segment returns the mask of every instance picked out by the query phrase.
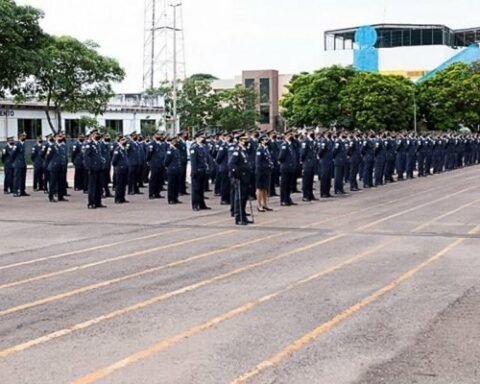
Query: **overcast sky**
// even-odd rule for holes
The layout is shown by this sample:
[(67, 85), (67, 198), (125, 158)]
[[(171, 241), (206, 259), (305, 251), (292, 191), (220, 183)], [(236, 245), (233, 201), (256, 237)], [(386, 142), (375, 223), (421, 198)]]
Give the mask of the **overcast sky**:
[[(211, 73), (220, 78), (232, 78), (244, 69), (277, 69), (282, 73), (293, 73), (312, 70), (322, 66), (323, 30), (379, 23), (398, 23), (445, 24), (453, 28), (480, 27), (480, 0), (266, 0), (183, 0), (187, 74), (198, 73)], [(124, 83), (116, 87), (119, 92), (138, 92), (142, 89), (144, 0), (16, 0), (20, 4), (28, 4), (43, 10), (46, 14), (42, 24), (47, 33), (61, 35), (71, 35), (83, 40), (91, 39), (100, 44), (102, 53), (117, 58), (128, 74)]]

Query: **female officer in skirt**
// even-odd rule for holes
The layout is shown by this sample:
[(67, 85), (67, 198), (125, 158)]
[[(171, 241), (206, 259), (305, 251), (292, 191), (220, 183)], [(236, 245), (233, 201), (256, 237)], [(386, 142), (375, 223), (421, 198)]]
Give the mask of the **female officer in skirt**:
[(259, 139), (259, 145), (257, 149), (255, 161), (255, 174), (256, 188), (257, 208), (259, 212), (263, 212), (272, 211), (272, 209), (268, 207), (268, 189), (270, 185), (270, 179), (274, 165), (268, 147), (269, 136), (263, 134)]

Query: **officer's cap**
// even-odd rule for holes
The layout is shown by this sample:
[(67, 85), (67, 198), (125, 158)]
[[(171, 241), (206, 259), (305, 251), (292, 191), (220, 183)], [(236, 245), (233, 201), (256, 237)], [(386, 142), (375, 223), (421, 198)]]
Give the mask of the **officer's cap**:
[(259, 141), (268, 141), (269, 139), (269, 137), (265, 134), (263, 134), (259, 137)]
[(9, 141), (14, 140), (14, 137), (7, 137), (8, 142)]

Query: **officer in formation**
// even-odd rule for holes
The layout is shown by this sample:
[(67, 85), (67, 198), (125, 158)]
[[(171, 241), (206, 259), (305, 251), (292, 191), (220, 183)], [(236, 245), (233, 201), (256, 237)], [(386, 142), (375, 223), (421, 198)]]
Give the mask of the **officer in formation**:
[[(190, 148), (192, 209), (196, 211), (207, 210), (205, 193), (212, 182), (221, 205), (230, 205), (230, 211), (239, 225), (249, 224), (245, 208), (247, 199), (257, 199), (258, 212), (269, 212), (268, 197), (276, 195), (276, 189), (280, 187), (280, 202), (282, 206), (295, 205), (291, 197), (297, 190), (299, 179), (302, 184), (303, 202), (345, 194), (347, 184), (351, 192), (358, 191), (360, 181), (365, 189), (378, 187), (387, 183), (431, 175), (479, 163), (480, 159), (480, 134), (436, 133), (417, 135), (411, 132), (385, 133), (308, 130), (299, 132), (289, 131), (281, 135), (273, 131), (264, 133), (226, 132), (209, 137), (199, 132)], [(156, 132), (151, 140), (144, 140), (135, 132), (128, 136), (121, 135), (113, 143), (108, 135), (102, 135), (94, 129), (87, 137), (80, 136), (70, 149), (72, 162), (75, 169), (74, 190), (88, 192), (88, 209), (103, 208), (102, 198), (110, 197), (110, 186), (115, 188), (115, 204), (127, 203), (124, 194), (140, 194), (143, 183), (149, 178), (148, 195), (150, 199), (162, 198), (161, 192), (168, 183), (168, 203), (172, 205), (180, 203), (179, 197), (186, 194), (185, 181), (187, 158), (185, 133), (175, 137), (164, 137), (161, 132)], [(31, 151), (31, 158), (34, 170), (34, 190), (47, 192), (50, 202), (67, 201), (67, 162), (68, 152), (64, 135), (60, 133), (54, 136), (48, 135), (45, 141), (39, 136)], [(17, 142), (10, 136), (0, 154), (4, 167), (4, 193), (16, 196), (28, 196), (25, 189), (26, 170), (25, 135), (20, 134)], [(314, 183), (316, 174), (320, 183), (320, 196), (315, 196)]]

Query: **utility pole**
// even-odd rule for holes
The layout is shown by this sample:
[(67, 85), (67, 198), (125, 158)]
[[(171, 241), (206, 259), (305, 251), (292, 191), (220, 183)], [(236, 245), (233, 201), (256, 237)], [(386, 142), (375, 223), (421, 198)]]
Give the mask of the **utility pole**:
[(177, 85), (177, 26), (177, 7), (183, 6), (179, 3), (170, 5), (173, 9), (173, 131), (174, 135), (178, 134), (178, 128), (177, 107), (177, 92), (178, 94)]

